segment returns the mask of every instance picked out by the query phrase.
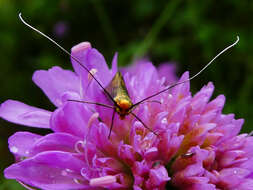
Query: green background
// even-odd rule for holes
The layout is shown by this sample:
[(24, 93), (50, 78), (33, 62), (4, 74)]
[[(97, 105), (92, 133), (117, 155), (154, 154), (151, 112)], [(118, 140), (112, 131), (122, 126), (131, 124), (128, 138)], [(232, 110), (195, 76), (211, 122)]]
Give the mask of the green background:
[[(139, 56), (147, 56), (157, 65), (162, 62), (173, 61), (177, 63), (177, 73), (179, 77), (184, 71), (189, 70), (191, 75), (195, 74), (221, 50), (236, 40), (236, 36), (240, 35), (240, 41), (238, 45), (224, 54), (210, 67), (196, 79), (191, 82), (191, 88), (193, 93), (197, 92), (201, 87), (209, 81), (213, 81), (216, 88), (213, 97), (223, 93), (226, 97), (226, 104), (223, 113), (235, 113), (236, 118), (244, 118), (245, 122), (242, 132), (252, 131), (253, 115), (251, 107), (253, 100), (253, 24), (252, 20), (253, 10), (253, 1), (249, 0), (207, 0), (203, 1), (195, 0), (173, 0), (169, 1), (161, 0), (136, 0), (132, 1), (100, 0), (77, 0), (73, 1), (61, 0), (26, 1), (22, 0), (0, 0), (0, 102), (10, 99), (18, 100), (37, 107), (54, 110), (53, 106), (42, 92), (32, 82), (31, 78), (34, 71), (40, 69), (47, 69), (55, 65), (71, 69), (69, 57), (43, 38), (23, 25), (18, 18), (18, 13), (22, 12), (23, 16), (27, 21), (54, 38), (67, 49), (82, 41), (88, 41), (104, 55), (106, 60), (110, 63), (115, 51), (119, 52), (119, 65), (123, 66), (131, 63), (133, 59)], [(11, 189), (18, 190), (23, 188), (11, 180), (5, 180), (2, 170), (15, 161), (8, 150), (7, 140), (10, 135), (17, 131), (30, 131), (45, 134), (49, 131), (18, 126), (0, 119), (0, 151), (1, 155), (0, 170), (0, 190), (7, 190)], [(53, 31), (57, 22), (64, 22), (68, 28), (64, 36), (57, 36)]]

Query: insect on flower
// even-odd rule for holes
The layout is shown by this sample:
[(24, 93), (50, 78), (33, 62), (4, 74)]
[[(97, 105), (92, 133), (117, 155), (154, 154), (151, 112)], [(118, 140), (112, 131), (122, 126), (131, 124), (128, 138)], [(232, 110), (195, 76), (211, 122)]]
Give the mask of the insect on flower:
[(195, 78), (201, 73), (218, 57), (226, 51), (237, 44), (240, 38), (237, 35), (237, 40), (232, 44), (224, 49), (219, 53), (207, 64), (196, 74), (188, 79), (180, 82), (177, 82), (168, 86), (164, 89), (153, 94), (135, 103), (132, 102), (125, 84), (125, 82), (121, 72), (117, 72), (110, 82), (107, 87), (104, 87), (90, 70), (84, 65), (78, 59), (52, 39), (48, 36), (43, 33), (26, 22), (25, 22), (20, 13), (19, 16), (20, 20), (27, 26), (49, 40), (57, 46), (79, 64), (96, 82), (100, 86), (104, 93), (111, 101), (113, 105), (109, 105), (97, 102), (82, 101), (78, 100), (71, 99), (67, 100), (70, 101), (80, 103), (93, 104), (101, 106), (108, 108), (113, 109), (113, 111), (108, 138), (110, 138), (111, 132), (112, 131), (115, 114), (117, 113), (122, 121), (127, 115), (131, 115), (134, 117), (147, 129), (156, 135), (159, 135), (150, 128), (143, 122), (141, 118), (136, 115), (133, 111), (137, 106), (150, 100), (150, 99), (159, 95), (178, 85), (185, 83)]

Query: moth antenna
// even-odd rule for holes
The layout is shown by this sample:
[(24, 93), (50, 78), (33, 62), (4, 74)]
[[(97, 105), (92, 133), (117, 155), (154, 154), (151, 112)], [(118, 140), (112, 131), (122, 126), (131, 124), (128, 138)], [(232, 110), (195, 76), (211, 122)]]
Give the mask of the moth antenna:
[(218, 57), (229, 49), (236, 45), (239, 41), (239, 36), (237, 36), (237, 38), (235, 42), (224, 49), (220, 52), (207, 64), (196, 74), (188, 79), (180, 82), (175, 83), (171, 85), (163, 90), (156, 93), (152, 95), (147, 97), (140, 101), (132, 105), (132, 108), (151, 98), (156, 96), (176, 86), (187, 82), (193, 79), (203, 72), (209, 65), (211, 65), (212, 62), (218, 58)]
[[(236, 45), (239, 41), (239, 36), (237, 36), (237, 38), (235, 42), (229, 46), (224, 49), (219, 53), (205, 66), (196, 74), (190, 78), (186, 80), (185, 79), (185, 82), (189, 81), (193, 79), (203, 72), (208, 66), (222, 54), (228, 50), (229, 49)], [(184, 81), (180, 82), (183, 83)]]
[(22, 22), (24, 24), (28, 27), (30, 28), (44, 37), (50, 41), (58, 47), (64, 52), (70, 56), (72, 58), (83, 68), (87, 71), (98, 84), (108, 96), (114, 103), (115, 105), (115, 102), (108, 91), (102, 86), (102, 85), (89, 70), (89, 69), (82, 64), (81, 61), (74, 56), (68, 51), (60, 45), (54, 40), (39, 30), (27, 23), (22, 17), (22, 13), (20, 12), (18, 16), (19, 16), (19, 18)]

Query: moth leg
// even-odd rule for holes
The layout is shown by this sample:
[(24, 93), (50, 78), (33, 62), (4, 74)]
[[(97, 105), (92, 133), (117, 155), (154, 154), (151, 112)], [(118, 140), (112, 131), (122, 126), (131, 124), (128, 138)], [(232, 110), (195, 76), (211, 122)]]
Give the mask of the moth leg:
[(110, 139), (110, 137), (113, 126), (115, 114), (115, 108), (113, 111), (111, 122), (110, 131), (109, 132), (108, 139)]

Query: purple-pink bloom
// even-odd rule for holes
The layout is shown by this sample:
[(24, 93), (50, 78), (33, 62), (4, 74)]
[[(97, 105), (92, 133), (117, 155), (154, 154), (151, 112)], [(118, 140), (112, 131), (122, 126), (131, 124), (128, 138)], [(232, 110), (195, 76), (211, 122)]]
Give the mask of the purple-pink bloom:
[(68, 24), (64, 21), (59, 21), (54, 25), (53, 32), (54, 33), (56, 37), (61, 38), (65, 36), (68, 32), (69, 26), (68, 28)]
[[(210, 190), (221, 189), (231, 190), (235, 189), (248, 190), (253, 189), (253, 137), (246, 134), (238, 135), (243, 123), (243, 119), (235, 119), (233, 114), (222, 114), (225, 98), (223, 94), (210, 101), (215, 86), (210, 82), (192, 97), (189, 82), (179, 85), (140, 105), (133, 111), (148, 127), (158, 134), (157, 136), (129, 114), (123, 121), (116, 115), (110, 140), (108, 137), (113, 110), (102, 106), (73, 102), (67, 100), (82, 100), (112, 105), (100, 87), (84, 69), (72, 59), (74, 72), (55, 66), (47, 71), (43, 70), (36, 71), (33, 76), (33, 80), (43, 91), (57, 108), (52, 112), (30, 106), (14, 100), (8, 100), (1, 104), (0, 111), (0, 117), (11, 122), (32, 127), (47, 128), (53, 130), (50, 134), (43, 136), (27, 132), (18, 132), (9, 138), (9, 148), (15, 157), (16, 162), (4, 170), (5, 178), (16, 180), (27, 185), (47, 190), (86, 189), (158, 189)], [(121, 69), (130, 97), (134, 103), (139, 101), (163, 89), (176, 79), (173, 66), (165, 64), (156, 69), (151, 62), (142, 60), (127, 68)], [(107, 65), (103, 56), (87, 42), (83, 42), (72, 48), (72, 55), (76, 57), (91, 71), (104, 87), (108, 85), (117, 71), (117, 53), (113, 58), (111, 70)], [(178, 81), (183, 81), (189, 78), (189, 73), (185, 72)]]

